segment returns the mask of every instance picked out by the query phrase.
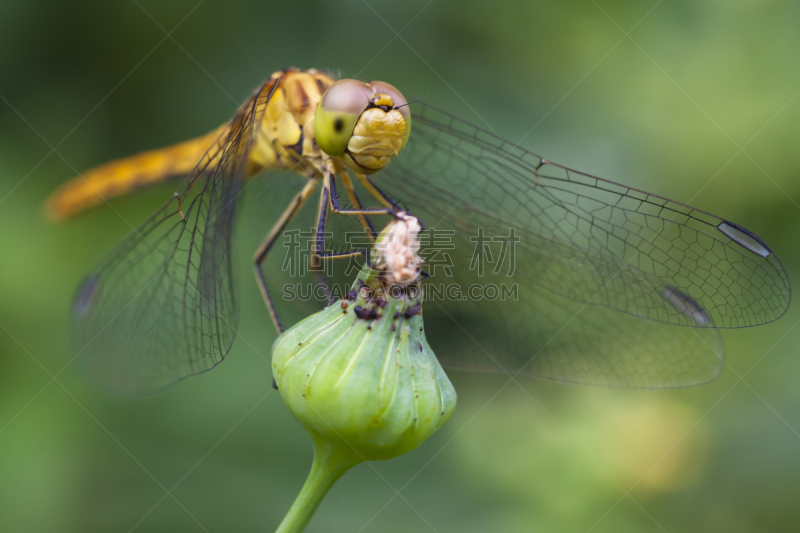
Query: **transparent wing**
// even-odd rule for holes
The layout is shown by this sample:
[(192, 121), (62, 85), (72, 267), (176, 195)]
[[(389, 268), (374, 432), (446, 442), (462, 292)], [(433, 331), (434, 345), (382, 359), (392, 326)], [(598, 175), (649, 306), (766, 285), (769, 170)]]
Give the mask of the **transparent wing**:
[(230, 252), (233, 215), (243, 178), (248, 154), (260, 116), (277, 84), (272, 81), (261, 88), (240, 110), (228, 129), (209, 150), (192, 173), (188, 176), (170, 201), (130, 235), (86, 280), (76, 295), (73, 310), (78, 355), (92, 377), (103, 387), (122, 394), (138, 394), (160, 389), (178, 380), (210, 369), (225, 357), (234, 339), (237, 314), (231, 276)]
[[(429, 288), (441, 283), (465, 291), (472, 285), (516, 288), (518, 294), (500, 298), (445, 295), (439, 305), (441, 313), (468, 323), (475, 316), (485, 317), (467, 329), (475, 344), (486, 350), (442, 347), (441, 359), (455, 365), (521, 371), (552, 378), (596, 384), (658, 387), (685, 385), (709, 380), (721, 369), (722, 347), (714, 328), (734, 328), (766, 323), (780, 317), (788, 306), (790, 291), (787, 275), (777, 258), (762, 240), (739, 226), (688, 206), (550, 163), (495, 136), (427, 106), (416, 105), (412, 121), (413, 134), (403, 152), (375, 180), (389, 194), (402, 201), (444, 240), (449, 232), (450, 250), (441, 250), (443, 242), (431, 244), (436, 256)], [(428, 304), (426, 315), (437, 306)]]
[[(645, 320), (598, 306), (582, 304), (567, 300), (522, 279), (516, 282), (515, 300), (470, 299), (465, 301), (455, 301), (434, 296), (426, 288), (425, 323), (429, 341), (443, 365), (452, 368), (506, 374), (510, 376), (529, 375), (567, 382), (604, 386), (644, 388), (684, 387), (705, 383), (717, 377), (724, 368), (724, 347), (717, 329), (684, 327)], [(442, 336), (442, 331), (449, 331), (450, 335)]]

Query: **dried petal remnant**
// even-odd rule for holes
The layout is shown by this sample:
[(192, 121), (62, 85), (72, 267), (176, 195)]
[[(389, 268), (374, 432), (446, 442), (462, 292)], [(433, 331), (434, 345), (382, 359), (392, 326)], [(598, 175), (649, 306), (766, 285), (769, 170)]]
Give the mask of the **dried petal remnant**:
[(422, 265), (422, 260), (418, 254), (420, 246), (417, 238), (422, 228), (417, 217), (398, 212), (396, 219), (389, 224), (376, 244), (376, 249), (378, 253), (378, 258), (376, 264), (377, 268), (384, 273), (385, 280), (387, 285), (407, 285), (414, 282), (418, 279)]

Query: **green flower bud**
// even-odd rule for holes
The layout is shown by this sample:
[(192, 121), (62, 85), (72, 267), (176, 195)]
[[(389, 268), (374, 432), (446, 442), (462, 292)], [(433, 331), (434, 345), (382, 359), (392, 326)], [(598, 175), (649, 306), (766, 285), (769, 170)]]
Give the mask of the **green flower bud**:
[(420, 265), (415, 237), (408, 232), (409, 221), (397, 220), (389, 225), (380, 237), (376, 246), (378, 271), (365, 266), (352, 286), (354, 299), (341, 301), (305, 319), (281, 335), (274, 345), (272, 363), (274, 378), (284, 401), (297, 419), (309, 430), (328, 440), (350, 447), (365, 460), (388, 459), (415, 449), (438, 429), (451, 415), (456, 403), (456, 393), (426, 340), (422, 314), (422, 286), (417, 281)]
[(426, 340), (422, 314), (423, 290), (419, 275), (422, 262), (417, 253), (420, 225), (416, 218), (400, 214), (379, 236), (373, 252), (376, 268), (365, 265), (352, 286), (349, 297), (303, 320), (282, 334), (273, 345), (272, 367), (274, 379), (283, 400), (292, 413), (311, 433), (315, 450), (314, 465), (304, 488), (278, 531), (302, 531), (325, 493), (346, 470), (363, 461), (389, 459), (415, 449), (447, 421), (456, 406), (456, 392)]

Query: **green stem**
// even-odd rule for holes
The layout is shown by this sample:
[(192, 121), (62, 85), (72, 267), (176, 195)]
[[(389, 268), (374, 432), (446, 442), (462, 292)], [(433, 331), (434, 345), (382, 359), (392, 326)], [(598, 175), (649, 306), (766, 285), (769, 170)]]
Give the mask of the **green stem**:
[(349, 469), (363, 461), (355, 452), (345, 445), (330, 442), (311, 432), (312, 439), (314, 444), (314, 459), (310, 473), (298, 496), (275, 533), (302, 533), (314, 514), (319, 505), (332, 486)]

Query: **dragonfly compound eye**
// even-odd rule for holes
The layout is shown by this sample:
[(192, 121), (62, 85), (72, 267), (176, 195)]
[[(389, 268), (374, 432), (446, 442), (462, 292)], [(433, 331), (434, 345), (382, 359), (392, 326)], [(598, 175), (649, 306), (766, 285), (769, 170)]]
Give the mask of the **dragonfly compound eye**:
[(315, 115), (315, 132), (317, 143), (323, 151), (329, 155), (342, 158), (345, 164), (354, 171), (367, 174), (375, 172), (387, 166), (391, 160), (405, 146), (410, 134), (411, 119), (407, 101), (397, 89), (385, 82), (374, 82), (367, 84), (354, 80), (345, 79), (332, 84), (325, 93)]
[(333, 156), (340, 156), (344, 154), (359, 118), (365, 109), (369, 106), (369, 102), (373, 95), (373, 89), (368, 85), (360, 81), (351, 79), (343, 79), (332, 84), (325, 92), (315, 114), (315, 137), (318, 145), (327, 154)]

